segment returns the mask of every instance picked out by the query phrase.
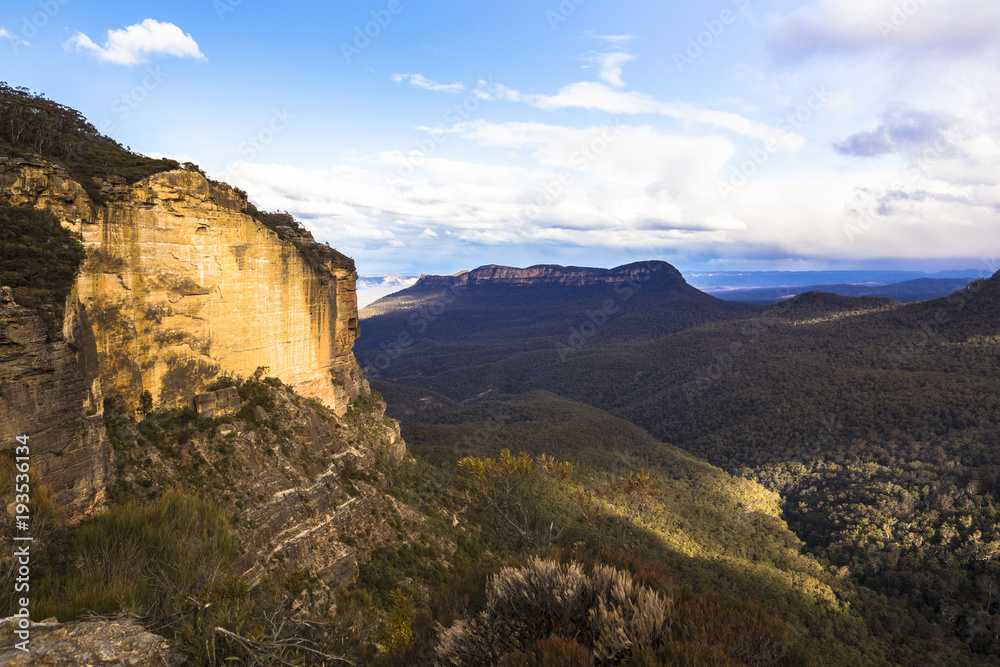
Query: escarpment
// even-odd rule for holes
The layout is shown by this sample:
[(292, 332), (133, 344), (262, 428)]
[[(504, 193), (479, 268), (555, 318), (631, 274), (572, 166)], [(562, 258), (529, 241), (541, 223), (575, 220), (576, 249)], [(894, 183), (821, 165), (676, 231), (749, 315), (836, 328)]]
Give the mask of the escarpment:
[(663, 261), (644, 261), (621, 266), (611, 269), (550, 265), (537, 265), (526, 268), (519, 268), (496, 265), (488, 265), (449, 276), (423, 275), (414, 287), (435, 288), (480, 285), (512, 285), (535, 286), (543, 285), (588, 286), (620, 283), (625, 280), (638, 278), (645, 280), (655, 275), (681, 285), (687, 284), (680, 272), (672, 266)]
[(248, 214), (246, 197), (225, 184), (213, 183), (195, 171), (180, 170), (158, 173), (132, 185), (109, 182), (109, 203), (98, 207), (64, 170), (45, 161), (8, 160), (0, 164), (0, 195), (13, 204), (28, 204), (53, 211), (65, 225), (81, 233), (88, 256), (70, 298), (69, 316), (82, 311), (96, 341), (103, 392), (119, 395), (134, 409), (144, 391), (150, 391), (156, 407), (178, 407), (223, 373), (247, 375), (263, 365), (303, 395), (315, 397), (342, 415), (351, 401), (369, 390), (351, 351), (358, 334), (354, 263), (350, 258), (314, 241), (308, 232), (295, 228), (290, 216), (279, 216), (273, 229)]
[(102, 421), (102, 397), (116, 396), (134, 413), (147, 391), (156, 409), (184, 407), (221, 375), (248, 376), (261, 366), (303, 396), (314, 398), (340, 415), (370, 388), (351, 350), (359, 332), (353, 260), (316, 241), (289, 216), (258, 214), (243, 193), (188, 169), (157, 173), (132, 184), (112, 177), (102, 184), (106, 202), (98, 205), (64, 168), (43, 159), (0, 158), (0, 201), (52, 211), (64, 227), (80, 233), (87, 254), (66, 302), (61, 335), (52, 341), (36, 314), (19, 306), (8, 293), (0, 307), (2, 354), (0, 368), (4, 442), (28, 434), (33, 446), (35, 472), (55, 490), (57, 501), (76, 515), (99, 503), (114, 463)]
[(103, 500), (105, 486), (110, 478), (112, 466), (111, 450), (102, 417), (102, 397), (96, 362), (96, 348), (81, 329), (74, 332), (78, 341), (71, 347), (65, 336), (58, 340), (48, 340), (46, 327), (36, 313), (15, 303), (10, 288), (0, 290), (0, 441), (11, 444), (17, 436), (28, 435), (30, 470), (52, 489), (60, 505), (68, 507), (76, 514), (87, 514)]

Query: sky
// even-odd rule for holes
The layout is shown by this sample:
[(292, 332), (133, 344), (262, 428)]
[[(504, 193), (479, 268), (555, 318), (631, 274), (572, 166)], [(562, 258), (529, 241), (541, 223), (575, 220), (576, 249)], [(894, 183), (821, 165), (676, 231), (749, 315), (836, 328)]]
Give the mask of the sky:
[(259, 208), (291, 212), (321, 240), (356, 259), (360, 275), (450, 273), (490, 263), (519, 266), (546, 263), (609, 267), (639, 260), (662, 258), (686, 272), (716, 270), (915, 269), (997, 269), (1000, 234), (1000, 3), (984, 0), (709, 0), (700, 2), (579, 0), (484, 0), (462, 3), (421, 0), (368, 0), (346, 3), (244, 0), (89, 2), (81, 0), (7, 0), (0, 8), (0, 77), (79, 110), (101, 131), (137, 152), (195, 162), (212, 177), (244, 189)]

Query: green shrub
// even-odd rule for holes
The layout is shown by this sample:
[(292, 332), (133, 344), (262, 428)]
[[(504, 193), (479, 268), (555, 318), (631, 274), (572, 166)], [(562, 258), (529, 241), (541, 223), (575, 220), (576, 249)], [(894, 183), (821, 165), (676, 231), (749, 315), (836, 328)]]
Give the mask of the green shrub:
[(410, 647), (413, 638), (411, 626), (416, 616), (416, 608), (412, 596), (397, 587), (393, 594), (392, 604), (385, 620), (376, 633), (375, 638), (383, 653), (391, 655), (398, 655), (404, 652)]

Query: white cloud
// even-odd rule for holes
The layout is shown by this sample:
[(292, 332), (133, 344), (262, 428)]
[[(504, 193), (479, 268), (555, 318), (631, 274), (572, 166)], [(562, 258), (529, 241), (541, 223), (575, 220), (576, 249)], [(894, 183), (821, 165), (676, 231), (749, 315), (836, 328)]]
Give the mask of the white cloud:
[(662, 102), (642, 93), (618, 91), (596, 82), (580, 82), (564, 87), (553, 96), (541, 95), (531, 96), (531, 103), (542, 109), (553, 110), (564, 108), (580, 108), (601, 111), (612, 114), (654, 114), (668, 116), (679, 120), (715, 126), (765, 142), (772, 141), (778, 146), (786, 150), (794, 150), (800, 148), (806, 140), (792, 132), (754, 122), (737, 114), (700, 108), (686, 103)]
[(495, 101), (500, 100), (514, 102), (520, 102), (523, 97), (521, 93), (502, 84), (497, 84), (491, 83), (485, 80), (480, 80), (473, 94), (480, 99), (486, 101)]
[(581, 57), (583, 60), (597, 64), (599, 68), (599, 75), (602, 80), (616, 87), (624, 87), (625, 84), (622, 78), (622, 66), (635, 58), (632, 54), (621, 52), (615, 52), (611, 53), (596, 53)]
[(431, 260), (434, 253), (461, 255), (463, 243), (517, 248), (561, 244), (589, 248), (644, 248), (696, 241), (708, 243), (724, 241), (730, 233), (743, 229), (743, 223), (730, 215), (716, 193), (714, 182), (735, 148), (724, 136), (692, 136), (663, 132), (647, 126), (600, 126), (577, 128), (539, 123), (489, 123), (482, 121), (452, 128), (459, 139), (481, 146), (502, 146), (524, 154), (523, 166), (497, 165), (424, 156), (415, 152), (388, 151), (321, 172), (280, 165), (239, 164), (227, 178), (243, 189), (263, 208), (286, 210), (306, 221), (320, 239), (354, 251), (359, 257), (373, 257), (379, 252), (417, 252)]
[(793, 60), (820, 53), (858, 53), (888, 48), (923, 55), (935, 50), (959, 53), (977, 49), (984, 45), (997, 42), (1000, 19), (1000, 5), (974, 0), (951, 0), (946, 3), (935, 3), (922, 0), (903, 2), (899, 0), (815, 0), (785, 16), (772, 15), (768, 24), (768, 39), (773, 52), (782, 60)]
[(89, 37), (79, 31), (66, 43), (66, 47), (89, 53), (95, 56), (98, 60), (115, 64), (130, 66), (147, 62), (150, 55), (169, 55), (177, 57), (186, 57), (202, 60), (206, 59), (194, 39), (172, 23), (160, 22), (153, 19), (147, 19), (140, 23), (118, 30), (109, 30), (104, 45), (100, 47)]
[(636, 38), (636, 36), (631, 34), (601, 35), (594, 34), (593, 31), (588, 31), (588, 35), (597, 40), (617, 46), (625, 44)]
[(16, 45), (27, 46), (31, 46), (30, 42), (25, 40), (19, 36), (13, 34), (3, 28), (0, 28), (0, 39), (6, 39), (12, 42)]
[(448, 84), (440, 84), (427, 78), (421, 74), (398, 74), (393, 76), (392, 80), (397, 83), (401, 83), (407, 81), (416, 87), (437, 92), (442, 92), (457, 93), (464, 90), (464, 85), (459, 82)]

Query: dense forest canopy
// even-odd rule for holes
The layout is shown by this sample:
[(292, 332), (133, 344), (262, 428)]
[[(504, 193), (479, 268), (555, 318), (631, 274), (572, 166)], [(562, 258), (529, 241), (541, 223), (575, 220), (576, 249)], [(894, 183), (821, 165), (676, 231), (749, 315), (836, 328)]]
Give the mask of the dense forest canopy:
[[(816, 293), (647, 340), (617, 341), (596, 335), (565, 360), (551, 346), (498, 354), (494, 341), (460, 334), (465, 313), (453, 305), (439, 315), (436, 328), (453, 331), (449, 340), (416, 339), (387, 363), (382, 376), (409, 388), (378, 384), (399, 403), (391, 412), (411, 424), (405, 432), (417, 443), (429, 430), (418, 422), (441, 423), (456, 406), (479, 397), (544, 389), (608, 411), (732, 473), (758, 481), (781, 495), (783, 517), (825, 571), (851, 581), (872, 604), (863, 611), (872, 634), (902, 645), (920, 643), (950, 664), (998, 664), (1000, 657), (1000, 409), (1000, 276), (975, 282), (945, 298), (904, 305), (885, 299), (845, 297)], [(383, 331), (379, 315), (363, 322), (366, 334)], [(497, 320), (493, 340), (504, 336), (506, 323)]]

